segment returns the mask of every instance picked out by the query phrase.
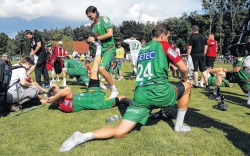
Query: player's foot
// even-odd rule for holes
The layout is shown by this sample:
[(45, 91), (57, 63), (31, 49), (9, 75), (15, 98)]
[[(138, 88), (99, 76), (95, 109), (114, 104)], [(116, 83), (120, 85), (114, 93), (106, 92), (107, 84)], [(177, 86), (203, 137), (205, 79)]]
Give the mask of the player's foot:
[(70, 150), (78, 145), (82, 143), (82, 139), (83, 135), (81, 132), (77, 131), (73, 133), (73, 135), (68, 138), (63, 144), (60, 149), (60, 152), (66, 152)]
[(210, 90), (210, 86), (208, 85), (206, 85), (205, 89)]
[(117, 89), (115, 89), (111, 91), (111, 94), (109, 98), (116, 98), (117, 97), (119, 93), (118, 93)]
[(174, 131), (177, 132), (186, 132), (191, 131), (191, 128), (188, 126), (186, 126), (182, 125), (184, 126), (180, 127), (175, 126)]
[(215, 109), (218, 109), (224, 111), (228, 110), (227, 109), (227, 106), (225, 102), (222, 101), (212, 107)]
[(155, 113), (150, 115), (149, 119), (171, 119), (172, 117), (172, 115), (171, 114), (167, 112), (164, 112), (161, 110)]
[(193, 85), (192, 89), (193, 88), (202, 88), (199, 86)]

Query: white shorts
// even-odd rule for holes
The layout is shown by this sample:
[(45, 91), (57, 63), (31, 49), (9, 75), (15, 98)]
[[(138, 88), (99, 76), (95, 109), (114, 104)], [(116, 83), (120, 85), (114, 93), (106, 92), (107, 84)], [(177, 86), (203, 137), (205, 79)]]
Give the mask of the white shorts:
[(138, 55), (130, 55), (130, 61), (133, 66), (137, 66)]

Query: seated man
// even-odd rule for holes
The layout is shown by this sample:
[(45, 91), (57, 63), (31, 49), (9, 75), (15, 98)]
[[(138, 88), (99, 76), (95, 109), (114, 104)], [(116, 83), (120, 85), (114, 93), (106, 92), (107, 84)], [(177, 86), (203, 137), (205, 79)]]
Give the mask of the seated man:
[[(212, 68), (214, 69), (207, 70), (208, 76), (208, 85), (211, 86), (216, 86), (216, 73), (223, 71), (223, 68)], [(230, 83), (227, 79), (223, 78), (220, 87), (231, 87), (229, 88), (233, 87), (233, 83)], [(200, 82), (200, 86), (202, 87), (204, 82), (202, 81), (204, 81), (203, 76)]]
[(118, 79), (120, 82), (123, 78), (121, 70), (121, 66), (119, 66), (117, 61), (114, 59), (110, 64), (109, 69), (108, 67), (108, 72), (111, 74), (114, 79)]
[(64, 68), (62, 70), (63, 75), (63, 79), (62, 83), (60, 87), (66, 87), (66, 82), (67, 74), (68, 74), (73, 77), (76, 77), (77, 81), (81, 84), (88, 84), (89, 80), (88, 75), (88, 73), (85, 66), (80, 63), (80, 62), (75, 59), (70, 59), (69, 56), (65, 56), (64, 64)]
[[(153, 29), (152, 33), (153, 39), (152, 41), (148, 43), (140, 50), (138, 58), (138, 70), (136, 80), (136, 88), (134, 96), (133, 101), (128, 107), (125, 113), (121, 122), (119, 126), (113, 127), (109, 127), (100, 129), (95, 131), (82, 134), (81, 132), (77, 131), (69, 138), (65, 141), (60, 149), (60, 152), (65, 152), (70, 150), (76, 146), (87, 141), (97, 139), (120, 138), (125, 137), (136, 125), (138, 123), (145, 125), (147, 121), (151, 111), (155, 108), (162, 108), (166, 107), (170, 105), (175, 105), (177, 99), (178, 101), (178, 107), (179, 107), (177, 115), (176, 124), (173, 131), (180, 132), (186, 132), (191, 130), (191, 128), (183, 125), (184, 118), (187, 110), (190, 94), (191, 83), (188, 79), (188, 70), (184, 63), (178, 55), (170, 46), (168, 42), (166, 42), (166, 36), (170, 33), (168, 29), (165, 24), (157, 24)], [(178, 66), (182, 74), (182, 78), (180, 82), (173, 84), (169, 83), (168, 78), (168, 59)]]
[[(230, 82), (233, 83), (237, 83), (241, 88), (244, 93), (249, 94), (250, 88), (250, 83), (249, 78), (250, 80), (250, 74), (249, 70), (250, 66), (250, 56), (246, 57), (238, 57), (236, 67), (231, 70), (224, 69), (221, 71), (217, 72), (216, 77), (216, 85), (213, 92), (213, 96), (211, 96), (211, 99), (220, 100), (220, 86), (222, 82), (222, 79), (225, 78)], [(250, 104), (250, 102), (248, 99), (248, 104)]]
[[(30, 68), (30, 67), (34, 65), (34, 64), (30, 57), (23, 57), (18, 63), (18, 64), (13, 65), (12, 74), (10, 82), (8, 91), (7, 92), (7, 103), (13, 104), (15, 103), (22, 104), (26, 102), (31, 99), (36, 98), (42, 98), (37, 94), (47, 92), (47, 90), (43, 88), (36, 82), (31, 82), (29, 79), (27, 72)], [(11, 107), (13, 111), (18, 111), (18, 107), (20, 106), (15, 107), (15, 105), (12, 107)]]

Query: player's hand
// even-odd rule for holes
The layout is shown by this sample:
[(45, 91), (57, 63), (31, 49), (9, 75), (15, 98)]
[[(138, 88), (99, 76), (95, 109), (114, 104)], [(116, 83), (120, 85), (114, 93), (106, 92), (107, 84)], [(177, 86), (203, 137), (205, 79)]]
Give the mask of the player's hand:
[(47, 103), (53, 103), (55, 101), (55, 97), (54, 96), (50, 96), (52, 97), (47, 98)]

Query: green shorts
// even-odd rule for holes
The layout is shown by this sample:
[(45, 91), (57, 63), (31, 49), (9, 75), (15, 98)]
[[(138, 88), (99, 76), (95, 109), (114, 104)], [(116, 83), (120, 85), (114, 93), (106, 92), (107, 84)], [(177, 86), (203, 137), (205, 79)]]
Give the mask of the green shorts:
[(87, 92), (82, 93), (78, 94), (75, 94), (73, 97), (73, 103), (74, 107), (73, 112), (79, 111), (82, 110), (98, 110), (110, 108), (115, 106), (116, 104), (116, 100), (105, 97), (105, 93), (101, 92), (100, 89), (96, 89), (96, 87), (90, 87)]
[(78, 67), (74, 68), (66, 68), (66, 71), (68, 75), (75, 76), (86, 76), (87, 75), (87, 71), (86, 68), (82, 67)]
[(101, 58), (101, 62), (100, 62), (99, 66), (105, 67), (107, 69), (108, 68), (110, 63), (113, 59), (116, 54), (116, 49), (114, 45), (112, 48), (106, 51), (102, 52)]
[(125, 114), (124, 114), (123, 118), (127, 120), (145, 125), (152, 109), (157, 108), (163, 108), (168, 106), (172, 106), (176, 104), (177, 96), (177, 92), (174, 86), (170, 83), (167, 83), (163, 84), (158, 84), (146, 86), (138, 87), (135, 92), (133, 102), (128, 107)]

